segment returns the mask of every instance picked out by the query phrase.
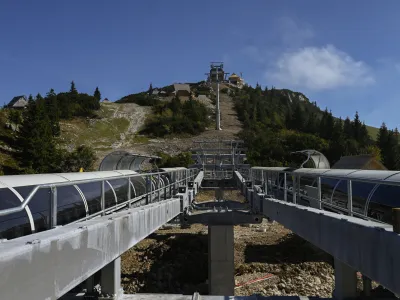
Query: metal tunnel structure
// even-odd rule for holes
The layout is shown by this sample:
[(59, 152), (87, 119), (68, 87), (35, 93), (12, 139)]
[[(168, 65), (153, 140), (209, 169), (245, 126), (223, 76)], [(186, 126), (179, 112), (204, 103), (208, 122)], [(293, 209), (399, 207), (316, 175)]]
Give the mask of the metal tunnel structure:
[(127, 205), (128, 202), (140, 202), (145, 198), (148, 204), (158, 197), (169, 198), (177, 191), (179, 183), (188, 176), (192, 176), (196, 171), (183, 168), (170, 168), (160, 169), (154, 173), (140, 174), (141, 164), (159, 159), (155, 156), (147, 156), (135, 154), (124, 151), (111, 152), (104, 158), (100, 165), (100, 171), (88, 172), (0, 176), (0, 238), (9, 240), (34, 233), (48, 230), (57, 226), (64, 225), (115, 211)]
[[(392, 224), (392, 208), (399, 207), (400, 191), (400, 171), (366, 170), (336, 169), (320, 169), (306, 168), (296, 169), (281, 167), (253, 167), (251, 170), (254, 182), (254, 184), (264, 184), (269, 193), (278, 199), (284, 199), (286, 196), (287, 201), (292, 202), (294, 192), (296, 192), (296, 198), (297, 204), (314, 207), (315, 200), (318, 199), (318, 182), (320, 181), (321, 197), (321, 208), (325, 210), (335, 212), (347, 214), (350, 210), (352, 215), (363, 218), (376, 220), (388, 224)], [(349, 182), (351, 182), (351, 188), (349, 188)]]
[(114, 151), (105, 156), (101, 163), (100, 162), (99, 171), (123, 170), (140, 171), (143, 164), (146, 162), (152, 163), (161, 158), (157, 156), (152, 156), (137, 154), (126, 151)]

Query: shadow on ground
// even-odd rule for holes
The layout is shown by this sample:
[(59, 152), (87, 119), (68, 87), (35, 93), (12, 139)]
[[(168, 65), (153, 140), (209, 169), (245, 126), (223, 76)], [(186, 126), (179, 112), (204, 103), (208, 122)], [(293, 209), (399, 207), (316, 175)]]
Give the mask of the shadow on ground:
[(244, 253), (245, 255), (245, 263), (264, 263), (271, 264), (290, 263), (294, 264), (306, 262), (325, 262), (333, 264), (332, 256), (314, 246), (305, 240), (294, 234), (290, 234), (282, 238), (278, 243), (271, 245), (247, 245)]
[[(145, 252), (140, 254), (140, 257), (144, 257), (143, 261), (143, 268), (139, 267), (136, 271), (129, 274), (121, 274), (122, 283), (128, 292), (145, 293), (165, 293), (192, 294), (197, 291), (206, 295), (208, 291), (206, 283), (208, 275), (207, 270), (208, 266), (207, 261), (208, 242), (207, 235), (181, 233), (183, 234), (154, 234), (148, 237), (155, 241), (151, 246), (141, 250), (135, 249), (136, 252)], [(148, 267), (144, 267), (147, 263)]]

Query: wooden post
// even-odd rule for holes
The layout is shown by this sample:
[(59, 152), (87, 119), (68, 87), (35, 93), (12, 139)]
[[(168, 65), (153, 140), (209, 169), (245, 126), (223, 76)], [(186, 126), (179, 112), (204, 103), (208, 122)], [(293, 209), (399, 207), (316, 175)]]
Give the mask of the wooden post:
[(400, 208), (393, 208), (392, 211), (393, 230), (393, 232), (400, 234)]

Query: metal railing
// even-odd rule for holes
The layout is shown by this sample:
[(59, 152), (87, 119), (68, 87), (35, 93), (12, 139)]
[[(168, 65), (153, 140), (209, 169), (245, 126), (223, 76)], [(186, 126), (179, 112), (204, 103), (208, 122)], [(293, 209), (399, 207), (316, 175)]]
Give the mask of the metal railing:
[[(103, 216), (107, 214), (121, 209), (125, 207), (130, 208), (135, 203), (142, 200), (146, 200), (145, 204), (149, 204), (155, 202), (162, 201), (163, 196), (165, 201), (168, 196), (172, 198), (178, 191), (179, 186), (183, 185), (187, 186), (188, 182), (193, 180), (199, 171), (196, 169), (187, 169), (185, 170), (179, 170), (158, 172), (130, 175), (124, 175), (111, 177), (97, 178), (56, 183), (46, 184), (42, 184), (35, 186), (32, 190), (19, 206), (6, 209), (0, 210), (0, 216), (4, 216), (23, 211), (29, 204), (39, 190), (48, 188), (51, 192), (50, 211), (50, 227), (54, 228), (57, 224), (57, 201), (58, 197), (57, 188), (69, 186), (73, 187), (77, 190), (86, 209), (86, 216), (68, 223), (75, 223), (83, 220), (87, 220), (101, 215)], [(88, 209), (85, 197), (77, 185), (87, 184), (88, 183), (101, 183), (101, 210), (92, 214), (88, 214)], [(127, 189), (126, 201), (118, 203), (118, 199), (115, 188), (108, 181), (120, 180), (125, 178), (128, 181), (126, 185)], [(145, 184), (144, 188), (145, 192), (132, 198), (132, 191), (136, 193), (135, 187), (131, 179), (140, 178), (144, 180)], [(111, 207), (106, 208), (105, 185), (108, 184), (115, 198), (116, 204)], [(167, 185), (161, 175), (167, 175), (164, 178), (168, 181)], [(168, 176), (173, 180), (169, 181)], [(181, 178), (176, 178), (178, 176)]]
[(204, 179), (229, 179), (233, 177), (233, 175), (234, 171), (230, 170), (204, 170)]
[[(379, 186), (383, 185), (390, 186), (396, 186), (400, 187), (400, 182), (396, 181), (367, 178), (354, 178), (350, 179), (345, 176), (341, 176), (324, 174), (320, 175), (311, 174), (299, 174), (292, 171), (284, 171), (258, 171), (259, 176), (255, 176), (254, 172), (250, 171), (249, 181), (254, 185), (257, 180), (263, 189), (266, 195), (275, 197), (277, 192), (283, 192), (283, 201), (289, 202), (289, 195), (292, 196), (292, 203), (300, 205), (299, 200), (305, 200), (318, 203), (316, 208), (320, 209), (329, 208), (337, 212), (357, 217), (382, 223), (386, 223), (379, 218), (375, 218), (368, 216), (368, 210), (372, 197), (377, 190)], [(353, 199), (353, 182), (368, 183), (372, 185), (367, 197), (365, 199), (364, 208), (358, 211), (354, 210)], [(339, 201), (333, 200), (336, 189), (341, 181), (345, 181), (347, 189), (347, 199), (343, 206), (338, 205)], [(322, 179), (334, 179), (338, 181), (334, 186), (328, 199), (322, 197)], [(301, 185), (300, 179), (303, 178), (314, 178), (312, 185)], [(305, 190), (306, 187), (316, 190), (317, 197), (310, 197)], [(288, 176), (292, 177), (291, 181), (292, 185), (288, 184)], [(283, 175), (283, 185), (280, 184), (282, 179)]]

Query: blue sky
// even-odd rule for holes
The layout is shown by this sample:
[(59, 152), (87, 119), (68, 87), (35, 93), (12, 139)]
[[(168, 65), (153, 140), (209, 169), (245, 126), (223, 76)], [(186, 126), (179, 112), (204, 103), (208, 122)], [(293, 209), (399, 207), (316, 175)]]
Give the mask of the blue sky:
[(125, 95), (147, 89), (150, 82), (156, 87), (178, 82), (203, 80), (211, 61), (224, 60), (226, 72), (243, 72), (244, 79), (253, 86), (257, 81), (263, 86), (291, 89), (302, 92), (322, 108), (329, 107), (336, 116), (353, 117), (356, 109), (368, 125), (379, 126), (384, 120), (391, 129), (399, 125), (400, 93), (398, 88), (400, 81), (400, 0), (374, 1), (370, 0), (332, 1), (309, 0), (305, 1), (285, 0), (218, 1), (214, 0), (194, 1), (175, 0), (171, 1), (73, 0), (64, 1), (44, 0), (1, 0), (0, 6), (0, 102), (8, 102), (14, 95), (44, 93), (53, 87), (57, 92), (68, 90), (70, 81), (74, 80), (79, 91), (92, 93), (97, 85), (104, 96), (114, 101)]

